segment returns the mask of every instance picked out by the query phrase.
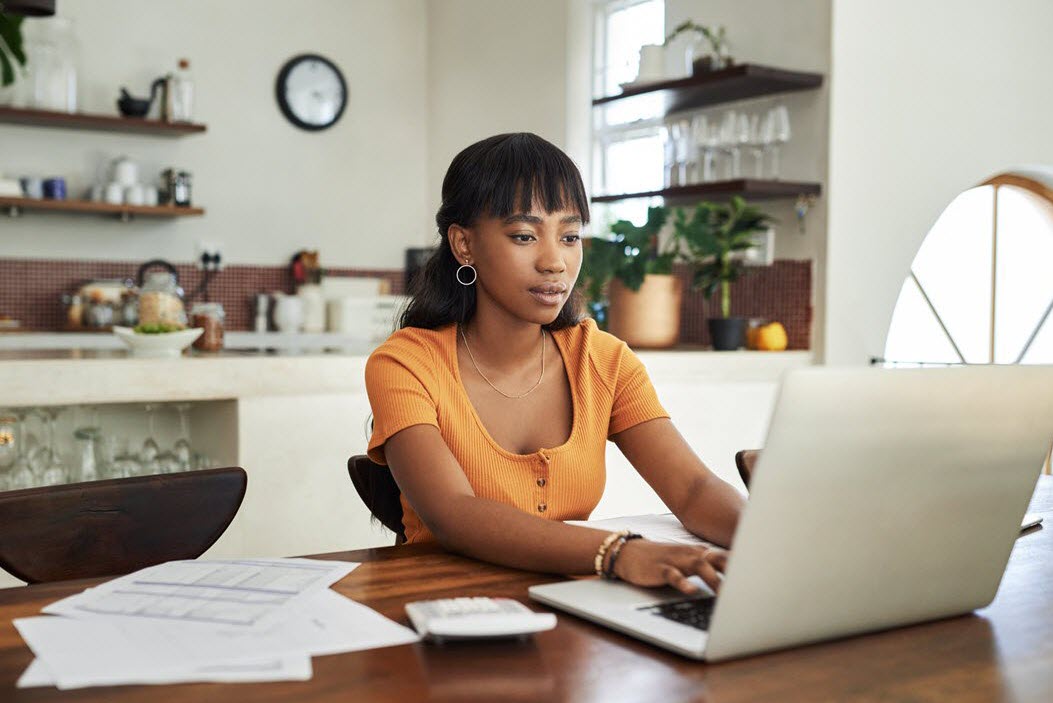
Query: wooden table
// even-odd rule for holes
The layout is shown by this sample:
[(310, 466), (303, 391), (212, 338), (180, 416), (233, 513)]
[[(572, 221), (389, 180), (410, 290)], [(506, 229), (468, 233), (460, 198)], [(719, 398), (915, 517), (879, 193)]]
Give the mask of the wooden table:
[[(712, 665), (687, 660), (567, 615), (559, 614), (559, 626), (527, 643), (463, 644), (440, 647), (420, 644), (315, 658), (313, 680), (295, 683), (111, 687), (62, 692), (52, 688), (16, 690), (13, 684), (33, 657), (11, 624), (11, 619), (36, 614), (45, 604), (80, 590), (96, 581), (66, 582), (0, 591), (0, 701), (78, 700), (223, 701), (463, 701), (755, 701), (1053, 701), (1053, 478), (1042, 477), (1030, 510), (1044, 514), (1047, 526), (1032, 529), (1018, 540), (994, 604), (974, 615)], [(528, 603), (526, 587), (558, 578), (514, 571), (454, 556), (431, 547), (411, 546), (320, 555), (327, 558), (366, 562), (335, 586), (338, 591), (405, 623), (403, 604), (411, 600), (459, 595), (511, 596)]]

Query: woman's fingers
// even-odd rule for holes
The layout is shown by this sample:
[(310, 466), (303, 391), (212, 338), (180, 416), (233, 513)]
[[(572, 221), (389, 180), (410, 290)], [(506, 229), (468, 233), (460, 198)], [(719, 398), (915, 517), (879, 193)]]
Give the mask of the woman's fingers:
[(674, 566), (670, 565), (666, 565), (663, 569), (663, 576), (667, 584), (686, 594), (691, 595), (697, 594), (700, 589), (688, 579), (682, 571)]
[(708, 562), (714, 566), (716, 570), (722, 573), (726, 571), (728, 556), (728, 552), (725, 550), (717, 548), (708, 550), (705, 556)]

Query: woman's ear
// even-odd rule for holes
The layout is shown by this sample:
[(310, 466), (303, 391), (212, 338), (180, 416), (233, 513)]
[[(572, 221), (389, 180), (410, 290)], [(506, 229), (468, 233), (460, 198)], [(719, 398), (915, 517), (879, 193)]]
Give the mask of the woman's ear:
[(470, 244), (470, 234), (468, 230), (458, 225), (454, 224), (449, 227), (447, 237), (451, 251), (457, 261), (463, 264), (471, 264), (472, 260)]

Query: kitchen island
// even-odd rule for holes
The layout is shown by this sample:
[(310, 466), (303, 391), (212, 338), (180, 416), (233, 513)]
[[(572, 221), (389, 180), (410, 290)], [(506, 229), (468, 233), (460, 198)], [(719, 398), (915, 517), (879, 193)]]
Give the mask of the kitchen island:
[[(242, 465), (250, 476), (244, 503), (229, 529), (209, 551), (208, 556), (285, 556), (392, 544), (393, 535), (371, 520), (346, 472), (347, 457), (365, 452), (370, 411), (362, 376), (371, 344), (341, 353), (267, 354), (234, 351), (167, 359), (129, 358), (123, 351), (89, 350), (0, 350), (0, 408), (67, 406), (114, 408), (117, 417), (143, 413), (143, 403), (189, 403), (192, 443), (203, 448), (216, 465)], [(811, 364), (810, 352), (715, 352), (689, 349), (639, 352), (661, 398), (682, 433), (713, 469), (740, 487), (733, 464), (734, 450), (761, 444), (782, 371)], [(594, 517), (665, 511), (663, 505), (612, 444), (608, 444), (608, 484)], [(0, 573), (0, 586), (18, 583)]]

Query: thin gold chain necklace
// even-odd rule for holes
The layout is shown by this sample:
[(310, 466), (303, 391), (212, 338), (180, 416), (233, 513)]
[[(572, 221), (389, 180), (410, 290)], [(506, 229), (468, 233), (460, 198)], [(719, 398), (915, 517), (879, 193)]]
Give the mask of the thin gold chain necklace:
[(475, 369), (484, 380), (496, 391), (503, 396), (510, 399), (519, 399), (528, 395), (538, 388), (542, 381), (545, 369), (545, 329), (541, 329), (542, 340), (541, 357), (541, 373), (536, 383), (529, 389), (523, 393), (518, 395), (510, 395), (502, 391), (493, 384), (480, 369), (468, 344), (463, 327), (458, 325), (459, 330), (467, 351)]

